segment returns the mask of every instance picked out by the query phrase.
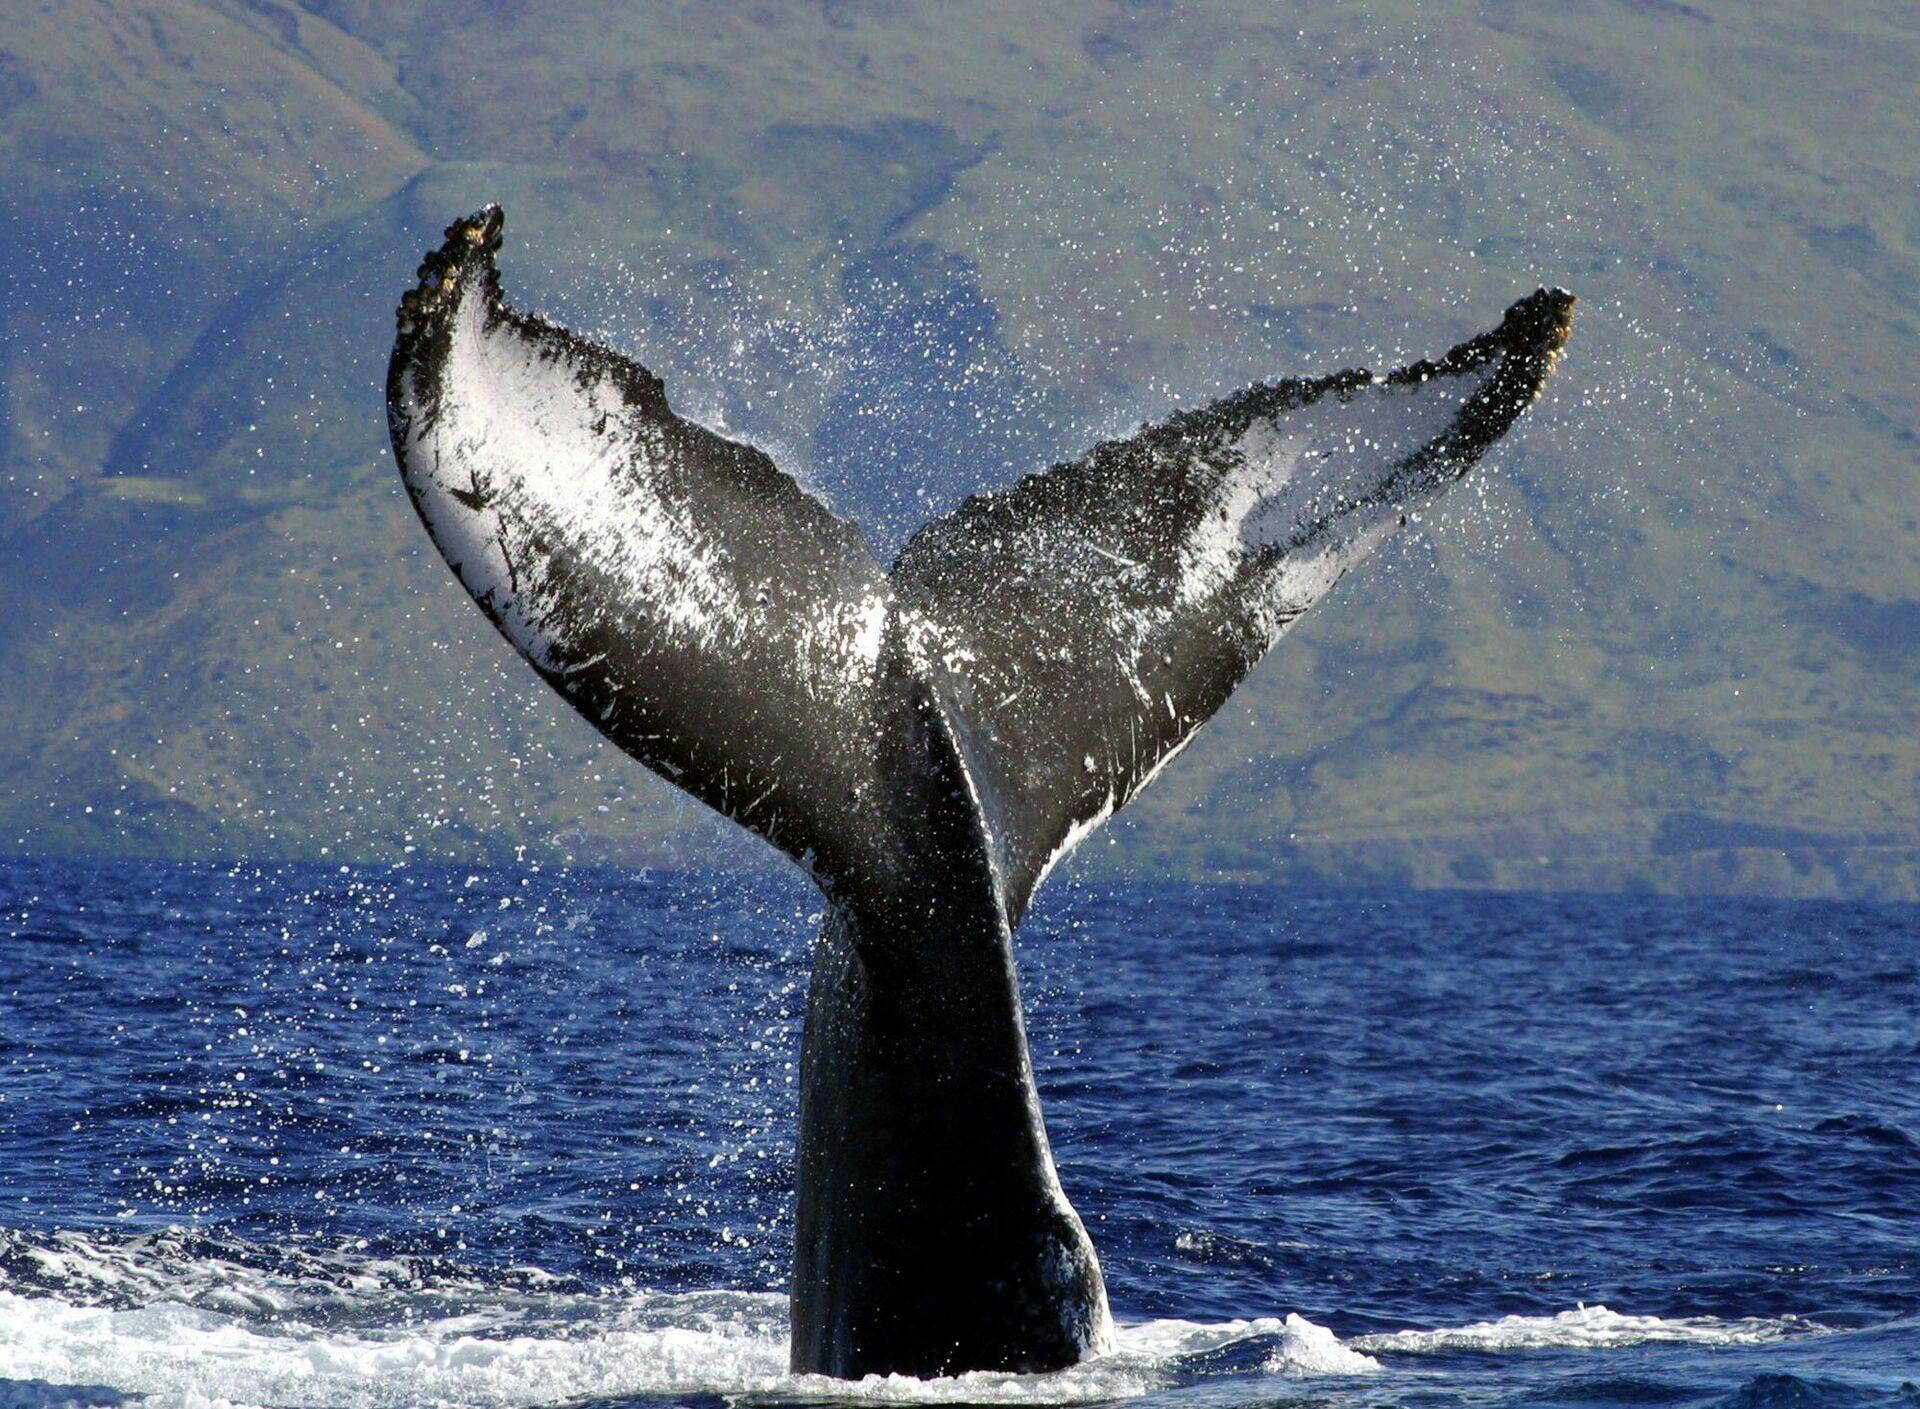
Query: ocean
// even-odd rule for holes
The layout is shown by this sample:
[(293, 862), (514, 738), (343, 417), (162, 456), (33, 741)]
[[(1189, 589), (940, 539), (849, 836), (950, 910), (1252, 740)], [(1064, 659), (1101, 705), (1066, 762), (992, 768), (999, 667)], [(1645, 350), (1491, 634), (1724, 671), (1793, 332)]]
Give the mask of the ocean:
[(785, 1317), (798, 1033), (817, 898), (797, 877), (499, 869), (0, 862), (0, 1405), (345, 1406), (760, 1404), (839, 1401), (1181, 1405), (1920, 1406), (1920, 909), (1640, 897), (1340, 892), (1055, 880), (1017, 936), (1034, 1056), (1061, 1177), (1100, 1251), (1120, 1331), (1115, 1353), (1058, 1375), (841, 1383), (786, 1376)]

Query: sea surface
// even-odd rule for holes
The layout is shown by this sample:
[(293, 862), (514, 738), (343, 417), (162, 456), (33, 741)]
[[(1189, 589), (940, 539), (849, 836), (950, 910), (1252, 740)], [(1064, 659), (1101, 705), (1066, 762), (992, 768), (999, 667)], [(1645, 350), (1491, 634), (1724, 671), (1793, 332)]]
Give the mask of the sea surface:
[(784, 1372), (798, 1022), (817, 902), (798, 879), (576, 871), (193, 866), (0, 862), (0, 1404), (364, 1406), (922, 1402), (1213, 1405), (1916, 1406), (1920, 1379), (1920, 909), (1646, 898), (1354, 893), (1055, 882), (1019, 935), (1034, 1053), (1061, 1174), (1101, 1253), (1121, 1330), (1114, 1354), (1062, 1374), (840, 1384)]

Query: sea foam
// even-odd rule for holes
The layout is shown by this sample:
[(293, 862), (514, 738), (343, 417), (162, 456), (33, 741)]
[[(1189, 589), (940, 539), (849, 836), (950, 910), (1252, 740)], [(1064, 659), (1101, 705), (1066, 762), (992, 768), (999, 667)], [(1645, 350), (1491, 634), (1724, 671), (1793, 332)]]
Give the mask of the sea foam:
[(1409, 1330), (1357, 1338), (1353, 1346), (1373, 1353), (1425, 1353), (1456, 1350), (1510, 1350), (1544, 1348), (1611, 1348), (1658, 1342), (1703, 1345), (1755, 1344), (1815, 1332), (1818, 1328), (1798, 1318), (1667, 1318), (1618, 1314), (1603, 1305), (1583, 1306), (1550, 1317), (1514, 1316), (1452, 1328)]
[(937, 1381), (877, 1376), (855, 1384), (787, 1374), (787, 1300), (778, 1294), (738, 1291), (675, 1293), (593, 1288), (526, 1268), (499, 1270), (313, 1246), (261, 1247), (219, 1236), (178, 1231), (127, 1236), (0, 1232), (0, 1407), (114, 1403), (138, 1395), (150, 1409), (200, 1409), (204, 1406), (521, 1406), (593, 1398), (696, 1394), (910, 1403), (1070, 1404), (1139, 1396), (1177, 1383), (1186, 1367), (1228, 1350), (1266, 1375), (1321, 1376), (1372, 1372), (1378, 1363), (1299, 1315), (1218, 1323), (1160, 1320), (1119, 1326), (1113, 1352), (1056, 1375), (974, 1373)]
[(853, 1383), (787, 1374), (787, 1298), (773, 1293), (724, 1290), (686, 1293), (596, 1288), (529, 1268), (495, 1269), (313, 1246), (262, 1247), (219, 1236), (177, 1231), (129, 1236), (0, 1232), (0, 1409), (116, 1404), (138, 1396), (149, 1409), (205, 1409), (249, 1405), (382, 1409), (386, 1406), (519, 1406), (654, 1395), (694, 1395), (887, 1403), (1078, 1404), (1143, 1396), (1222, 1372), (1296, 1378), (1374, 1375), (1385, 1357), (1451, 1351), (1605, 1348), (1660, 1341), (1708, 1345), (1757, 1343), (1818, 1329), (1796, 1320), (1662, 1319), (1585, 1306), (1550, 1317), (1514, 1317), (1444, 1329), (1398, 1331), (1346, 1340), (1298, 1315), (1203, 1322), (1164, 1319), (1120, 1325), (1112, 1352), (1055, 1375), (973, 1373), (931, 1382), (892, 1375)]

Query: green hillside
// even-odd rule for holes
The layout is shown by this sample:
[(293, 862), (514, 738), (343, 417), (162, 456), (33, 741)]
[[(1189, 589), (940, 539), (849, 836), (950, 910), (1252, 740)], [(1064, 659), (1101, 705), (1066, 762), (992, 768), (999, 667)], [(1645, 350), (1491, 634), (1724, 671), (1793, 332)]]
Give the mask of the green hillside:
[(665, 376), (678, 405), (759, 441), (890, 549), (924, 516), (1137, 421), (1256, 379), (1420, 356), (1476, 331), (1541, 282), (1582, 295), (1576, 340), (1550, 395), (1476, 483), (1296, 632), (1177, 763), (1077, 865), (1302, 881), (1920, 896), (1920, 304), (1920, 14), (1891, 0), (1813, 16), (1761, 0), (1308, 4), (1078, 3), (545, 6), (253, 0), (28, 0), (0, 30), (0, 669), (13, 726), (0, 736), (0, 850), (100, 854), (479, 859), (527, 855), (650, 862), (773, 861), (571, 719), (467, 604), (411, 515), (386, 452), (380, 390), (395, 298), (447, 221), (488, 199), (508, 208), (504, 270), (516, 300), (632, 350)]

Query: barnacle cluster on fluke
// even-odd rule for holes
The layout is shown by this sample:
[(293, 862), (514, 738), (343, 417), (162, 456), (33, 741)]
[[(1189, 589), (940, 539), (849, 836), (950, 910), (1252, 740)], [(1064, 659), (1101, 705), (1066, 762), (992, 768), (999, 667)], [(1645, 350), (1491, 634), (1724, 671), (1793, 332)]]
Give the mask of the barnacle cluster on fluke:
[(489, 260), (502, 246), (505, 214), (497, 204), (490, 204), (471, 215), (457, 220), (445, 229), (443, 245), (428, 253), (416, 270), (417, 286), (403, 295), (396, 312), (398, 334), (404, 339), (414, 334), (419, 324), (440, 312), (471, 261), (477, 256)]

